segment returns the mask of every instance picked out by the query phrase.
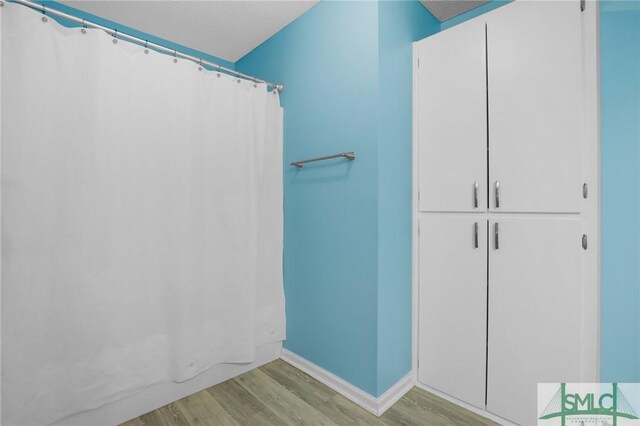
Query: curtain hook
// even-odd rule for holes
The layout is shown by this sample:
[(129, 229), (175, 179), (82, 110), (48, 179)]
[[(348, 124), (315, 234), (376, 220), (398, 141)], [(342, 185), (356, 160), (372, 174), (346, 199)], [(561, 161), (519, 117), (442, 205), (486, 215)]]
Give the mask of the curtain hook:
[(221, 77), (221, 65), (218, 65), (217, 68), (217, 77)]
[(147, 54), (149, 53), (148, 46), (148, 40), (145, 40), (145, 42), (144, 49), (145, 47), (144, 53)]
[[(42, 5), (42, 11), (43, 15), (46, 15), (46, 7), (43, 3)], [(48, 20), (46, 16), (43, 16), (42, 18), (42, 22), (46, 23)]]
[(200, 58), (198, 63), (199, 67), (199, 71), (201, 71), (203, 69), (202, 66), (203, 59), (201, 58)]
[(117, 44), (117, 38), (118, 30), (116, 29), (114, 29), (113, 39), (113, 43), (116, 44)]

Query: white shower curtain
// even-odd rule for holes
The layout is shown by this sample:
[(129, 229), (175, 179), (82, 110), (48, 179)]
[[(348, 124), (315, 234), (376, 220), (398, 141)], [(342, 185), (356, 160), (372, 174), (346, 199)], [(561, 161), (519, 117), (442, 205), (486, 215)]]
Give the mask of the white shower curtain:
[(257, 345), (284, 339), (284, 301), (282, 280), (282, 114), (277, 93), (268, 92), (265, 86), (200, 69), (190, 61), (178, 60), (111, 37), (101, 31), (66, 28), (23, 6), (7, 3), (1, 8), (2, 72), (1, 232), (2, 408), (3, 424), (45, 424), (104, 404), (163, 381), (185, 381), (215, 364), (252, 362)]

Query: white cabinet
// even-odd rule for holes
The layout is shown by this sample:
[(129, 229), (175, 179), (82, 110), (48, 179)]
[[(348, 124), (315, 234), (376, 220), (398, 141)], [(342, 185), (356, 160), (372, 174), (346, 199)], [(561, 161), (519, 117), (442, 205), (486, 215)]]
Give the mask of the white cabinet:
[(420, 220), (420, 246), (419, 261), (420, 265), (419, 318), (419, 380), (423, 383), (428, 383), (433, 387), (477, 407), (484, 408), (485, 403), (486, 343), (487, 253), (487, 220), (484, 216), (470, 215), (457, 216), (441, 214), (437, 215), (421, 215)]
[(570, 216), (559, 218), (506, 215), (423, 213), (419, 215), (419, 262), (418, 381), (468, 404), (487, 410), (499, 416), (521, 424), (535, 424), (537, 388), (539, 382), (582, 382), (582, 297), (584, 249), (582, 245), (583, 221), (578, 217)]
[(515, 7), (507, 6), (487, 15), (486, 20), (471, 21), (423, 40), (417, 46), (420, 59), (417, 71), (417, 130), (419, 162), (419, 210), (424, 211), (446, 212), (483, 211), (487, 208), (487, 189), (490, 209), (507, 212), (579, 212), (583, 209), (582, 187), (586, 180), (583, 172), (585, 63), (587, 54), (583, 36), (584, 14), (571, 2), (519, 2)]
[[(414, 159), (415, 289), (418, 383), (502, 418), (523, 424), (537, 424), (537, 382), (593, 382), (598, 380), (598, 237), (597, 4), (588, 0), (584, 12), (578, 2), (517, 1), (414, 44)], [(474, 202), (475, 181), (478, 189), (478, 208)], [(475, 249), (475, 223), (478, 223), (478, 245)], [(586, 195), (582, 184), (591, 182)]]
[(485, 88), (486, 78), (485, 22), (476, 22), (466, 26), (461, 26), (426, 39), (419, 47), (423, 51), (418, 69), (420, 96), (418, 100), (419, 156), (421, 165), (419, 175), (420, 211), (460, 212), (465, 211), (485, 211), (487, 207), (487, 173), (486, 92)]
[(489, 274), (488, 364), (487, 389), (487, 411), (524, 425), (537, 424), (536, 403), (538, 382), (581, 382), (581, 360), (582, 260), (585, 252), (581, 245), (583, 232), (582, 221), (578, 217), (558, 218), (535, 217), (531, 218), (495, 218), (490, 221)]
[[(508, 212), (579, 212), (583, 209), (582, 186), (585, 181), (582, 169), (584, 137), (584, 51), (582, 37), (583, 14), (575, 2), (531, 2), (525, 1), (512, 8), (505, 8), (487, 16), (488, 76), (490, 209)], [(499, 188), (496, 194), (496, 181)]]

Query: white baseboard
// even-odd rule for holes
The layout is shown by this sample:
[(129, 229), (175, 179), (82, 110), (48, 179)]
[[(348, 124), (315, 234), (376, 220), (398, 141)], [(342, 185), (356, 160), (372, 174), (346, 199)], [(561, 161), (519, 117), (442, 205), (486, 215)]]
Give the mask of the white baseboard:
[(96, 409), (79, 413), (56, 422), (52, 426), (84, 426), (88, 425), (99, 426), (109, 426), (116, 425), (154, 410), (175, 401), (227, 380), (245, 372), (277, 359), (280, 355), (282, 342), (272, 342), (257, 348), (255, 361), (251, 363), (235, 364), (221, 364), (214, 366), (191, 379), (181, 383), (171, 382), (164, 383), (150, 387), (128, 397), (110, 403)]
[(303, 358), (288, 350), (283, 348), (281, 354), (281, 359), (319, 381), (368, 411), (377, 416), (381, 415), (411, 389), (414, 385), (414, 376), (412, 372), (409, 373), (401, 379), (382, 395), (377, 398), (349, 383), (337, 376)]
[(382, 415), (386, 411), (415, 386), (415, 378), (413, 372), (410, 372), (403, 377), (377, 399), (378, 412), (378, 416)]
[(435, 389), (416, 381), (415, 386), (419, 388), (435, 395), (472, 412), (478, 415), (493, 421), (501, 425), (506, 426), (517, 426), (516, 424), (511, 422), (508, 420), (482, 409), (476, 407)]

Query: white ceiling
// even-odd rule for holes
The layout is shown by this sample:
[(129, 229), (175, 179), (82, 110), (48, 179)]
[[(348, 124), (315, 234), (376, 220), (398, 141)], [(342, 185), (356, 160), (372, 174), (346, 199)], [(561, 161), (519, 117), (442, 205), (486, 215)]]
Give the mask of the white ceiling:
[(69, 0), (60, 2), (69, 6), (141, 31), (209, 54), (231, 62), (235, 62), (297, 18), (316, 4), (318, 0), (238, 1), (180, 1), (164, 0), (142, 1), (120, 0)]
[(482, 5), (483, 4), (488, 3), (488, 1), (462, 0), (420, 0), (423, 5), (441, 22), (445, 21), (470, 10)]

